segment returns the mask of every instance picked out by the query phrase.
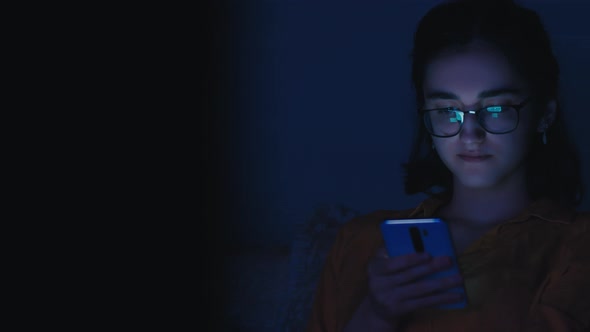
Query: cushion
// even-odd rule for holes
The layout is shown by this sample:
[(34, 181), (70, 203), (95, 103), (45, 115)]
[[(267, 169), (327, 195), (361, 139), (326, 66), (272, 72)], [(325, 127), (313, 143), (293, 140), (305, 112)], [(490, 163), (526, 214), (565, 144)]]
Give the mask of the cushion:
[(279, 323), (279, 331), (293, 331), (299, 332), (304, 331), (310, 314), (315, 291), (325, 260), (330, 249), (333, 244), (339, 229), (343, 224), (354, 217), (360, 215), (357, 211), (339, 204), (321, 204), (315, 207), (311, 217), (296, 226), (296, 232), (291, 251), (287, 297), (288, 301), (283, 309), (282, 317)]

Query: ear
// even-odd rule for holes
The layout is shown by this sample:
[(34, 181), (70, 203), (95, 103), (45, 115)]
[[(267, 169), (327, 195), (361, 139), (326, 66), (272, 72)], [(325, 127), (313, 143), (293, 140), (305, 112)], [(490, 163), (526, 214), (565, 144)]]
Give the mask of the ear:
[(540, 120), (538, 125), (537, 130), (540, 133), (545, 132), (554, 122), (556, 118), (557, 114), (557, 104), (554, 98), (548, 102), (545, 113)]

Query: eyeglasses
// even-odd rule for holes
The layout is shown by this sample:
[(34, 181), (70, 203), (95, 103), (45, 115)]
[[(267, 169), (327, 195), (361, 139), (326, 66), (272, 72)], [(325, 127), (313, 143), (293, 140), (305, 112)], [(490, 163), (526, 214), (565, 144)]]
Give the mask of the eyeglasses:
[(457, 135), (461, 130), (465, 117), (465, 113), (475, 114), (477, 121), (482, 128), (489, 133), (494, 134), (505, 134), (513, 131), (517, 128), (519, 121), (519, 111), (530, 101), (530, 97), (517, 105), (491, 105), (477, 110), (463, 111), (455, 107), (420, 110), (419, 113), (423, 118), (426, 129), (432, 136), (439, 137), (451, 137)]

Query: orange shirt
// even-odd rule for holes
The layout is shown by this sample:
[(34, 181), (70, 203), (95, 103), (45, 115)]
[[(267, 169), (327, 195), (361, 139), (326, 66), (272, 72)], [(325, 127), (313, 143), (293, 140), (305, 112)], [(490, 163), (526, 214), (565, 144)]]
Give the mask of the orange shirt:
[[(465, 309), (441, 310), (433, 309), (420, 311), (412, 314), (404, 331), (416, 332), (421, 331), (590, 331), (590, 213), (581, 213), (571, 209), (564, 208), (549, 200), (538, 200), (518, 216), (490, 230), (457, 257), (463, 277), (469, 304)], [(315, 296), (311, 317), (307, 328), (308, 332), (341, 332), (368, 292), (367, 266), (376, 251), (384, 245), (379, 226), (383, 220), (397, 218), (425, 218), (435, 216), (436, 210), (444, 203), (441, 199), (429, 198), (415, 209), (403, 211), (379, 211), (353, 219), (342, 227), (325, 263)]]

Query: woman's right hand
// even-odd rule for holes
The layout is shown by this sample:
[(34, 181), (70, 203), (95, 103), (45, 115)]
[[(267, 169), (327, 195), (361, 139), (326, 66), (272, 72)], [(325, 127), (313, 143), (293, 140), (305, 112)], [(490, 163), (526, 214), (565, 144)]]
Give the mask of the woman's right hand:
[(437, 279), (421, 279), (436, 272), (450, 268), (452, 263), (451, 259), (447, 256), (431, 257), (426, 253), (414, 253), (402, 256), (388, 257), (386, 250), (383, 248), (378, 251), (376, 256), (369, 262), (368, 271), (369, 284), (368, 301), (375, 314), (384, 321), (397, 322), (405, 315), (421, 309), (443, 304), (458, 302), (463, 298), (460, 293), (441, 292), (462, 284), (462, 279), (460, 275), (454, 275), (449, 277)]

